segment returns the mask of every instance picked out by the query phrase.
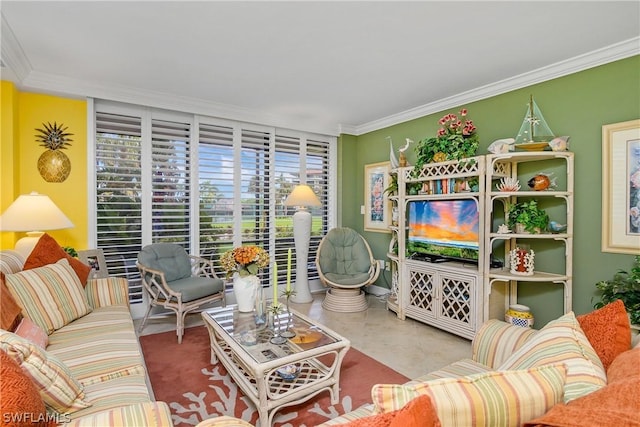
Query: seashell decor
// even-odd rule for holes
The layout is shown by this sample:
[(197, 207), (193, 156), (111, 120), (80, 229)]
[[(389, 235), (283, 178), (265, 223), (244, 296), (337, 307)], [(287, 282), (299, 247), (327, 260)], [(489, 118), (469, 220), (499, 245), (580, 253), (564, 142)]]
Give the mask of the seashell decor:
[(499, 184), (495, 185), (499, 191), (506, 192), (514, 192), (519, 190), (520, 188), (519, 180), (516, 178), (506, 177), (501, 179)]

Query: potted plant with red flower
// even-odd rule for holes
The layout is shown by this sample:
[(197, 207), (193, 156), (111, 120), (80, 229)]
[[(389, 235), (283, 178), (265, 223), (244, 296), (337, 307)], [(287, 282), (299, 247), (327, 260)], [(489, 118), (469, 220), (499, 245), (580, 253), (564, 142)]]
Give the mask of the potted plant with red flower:
[(476, 126), (467, 117), (468, 112), (467, 109), (461, 109), (458, 115), (450, 113), (443, 116), (439, 121), (440, 127), (435, 137), (427, 138), (419, 141), (416, 149), (417, 155), (416, 168), (421, 168), (424, 164), (432, 162), (441, 162), (451, 160), (459, 160), (463, 158), (473, 157), (477, 150), (479, 143)]

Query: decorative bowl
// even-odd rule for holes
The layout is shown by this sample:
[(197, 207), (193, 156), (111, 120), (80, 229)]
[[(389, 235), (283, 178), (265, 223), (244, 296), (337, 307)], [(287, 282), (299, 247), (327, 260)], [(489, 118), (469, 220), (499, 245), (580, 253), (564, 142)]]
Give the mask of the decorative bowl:
[(299, 375), (300, 371), (300, 367), (291, 363), (290, 365), (286, 365), (281, 367), (276, 370), (276, 372), (279, 376), (285, 380), (291, 381), (295, 379)]

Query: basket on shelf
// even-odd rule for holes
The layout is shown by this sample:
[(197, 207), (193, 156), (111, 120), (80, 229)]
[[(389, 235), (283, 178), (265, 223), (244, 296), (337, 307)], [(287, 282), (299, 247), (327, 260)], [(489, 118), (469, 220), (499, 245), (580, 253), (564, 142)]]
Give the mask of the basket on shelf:
[(505, 321), (515, 326), (526, 327), (532, 328), (534, 324), (534, 317), (530, 311), (529, 307), (519, 304), (509, 305), (509, 309), (505, 314)]

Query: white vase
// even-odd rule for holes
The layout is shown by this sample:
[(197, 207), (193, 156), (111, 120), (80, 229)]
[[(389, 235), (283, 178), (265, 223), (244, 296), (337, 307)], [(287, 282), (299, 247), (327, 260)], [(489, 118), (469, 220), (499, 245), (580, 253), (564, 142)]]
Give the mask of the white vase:
[(242, 277), (236, 274), (233, 279), (233, 289), (239, 312), (253, 312), (256, 295), (260, 282), (258, 276), (252, 275)]

